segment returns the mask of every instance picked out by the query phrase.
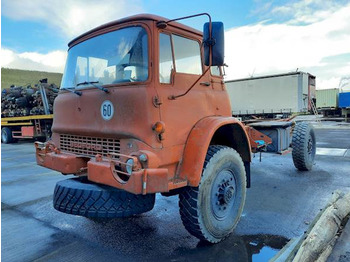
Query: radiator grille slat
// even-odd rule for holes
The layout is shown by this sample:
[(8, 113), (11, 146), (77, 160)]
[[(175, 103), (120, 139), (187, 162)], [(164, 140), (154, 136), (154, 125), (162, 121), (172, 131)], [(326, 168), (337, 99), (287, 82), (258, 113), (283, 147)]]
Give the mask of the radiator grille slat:
[[(107, 157), (107, 154), (112, 153), (116, 154), (120, 154), (120, 140), (116, 139), (81, 136), (65, 134), (60, 134), (60, 150), (63, 152), (67, 152), (89, 157), (93, 157), (97, 154), (99, 154), (103, 157)], [(112, 158), (119, 158), (118, 156), (112, 155)]]

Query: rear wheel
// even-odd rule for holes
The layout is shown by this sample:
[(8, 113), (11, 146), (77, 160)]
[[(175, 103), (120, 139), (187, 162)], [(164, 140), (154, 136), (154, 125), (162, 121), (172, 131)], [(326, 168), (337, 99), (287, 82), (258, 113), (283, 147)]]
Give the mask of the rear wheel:
[(2, 143), (5, 143), (6, 144), (14, 142), (13, 136), (12, 135), (12, 131), (11, 129), (7, 127), (3, 127), (1, 130), (1, 139)]
[(179, 202), (181, 218), (186, 229), (193, 235), (199, 239), (213, 243), (219, 242), (228, 236), (235, 228), (239, 220), (244, 207), (246, 192), (246, 177), (244, 165), (240, 156), (234, 149), (223, 146), (210, 146), (207, 153), (200, 183), (198, 187), (186, 187), (179, 195)]
[(297, 169), (303, 171), (307, 171), (311, 170), (313, 165), (316, 151), (316, 143), (314, 131), (311, 124), (303, 122), (296, 125), (293, 132), (292, 141), (292, 149), (293, 147), (292, 155), (294, 164)]
[(155, 201), (155, 194), (137, 195), (112, 187), (90, 182), (85, 178), (73, 178), (60, 181), (56, 184), (53, 200), (54, 208), (60, 212), (92, 218), (107, 218), (126, 217), (150, 211), (154, 207)]

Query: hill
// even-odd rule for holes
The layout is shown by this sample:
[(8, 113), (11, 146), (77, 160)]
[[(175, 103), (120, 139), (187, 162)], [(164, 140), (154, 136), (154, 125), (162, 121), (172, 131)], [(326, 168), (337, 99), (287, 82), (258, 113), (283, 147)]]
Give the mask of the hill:
[(5, 88), (9, 88), (12, 85), (20, 86), (25, 85), (29, 85), (29, 84), (33, 85), (37, 84), (39, 80), (44, 78), (48, 78), (48, 82), (49, 84), (53, 83), (57, 85), (58, 86), (60, 86), (61, 82), (62, 74), (60, 73), (56, 73), (36, 71), (22, 70), (17, 69), (1, 68), (1, 89)]

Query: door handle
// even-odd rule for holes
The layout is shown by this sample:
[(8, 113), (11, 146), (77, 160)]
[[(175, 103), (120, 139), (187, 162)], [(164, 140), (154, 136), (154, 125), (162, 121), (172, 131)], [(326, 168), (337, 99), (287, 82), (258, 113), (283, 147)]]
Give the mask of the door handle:
[(210, 82), (201, 82), (200, 85), (209, 86), (211, 85)]

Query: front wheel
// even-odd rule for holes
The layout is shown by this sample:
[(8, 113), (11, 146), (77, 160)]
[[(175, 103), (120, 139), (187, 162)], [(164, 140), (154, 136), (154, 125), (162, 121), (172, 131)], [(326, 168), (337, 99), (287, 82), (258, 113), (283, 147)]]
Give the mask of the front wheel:
[(179, 203), (181, 219), (185, 227), (191, 234), (200, 239), (211, 243), (215, 243), (219, 242), (228, 236), (233, 231), (237, 224), (242, 213), (245, 201), (246, 191), (246, 175), (244, 165), (240, 156), (234, 149), (223, 146), (210, 146), (207, 153), (200, 183), (198, 187), (187, 187), (179, 194)]

